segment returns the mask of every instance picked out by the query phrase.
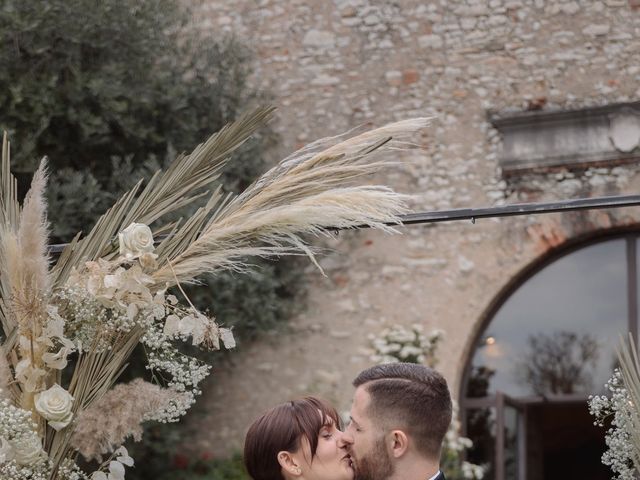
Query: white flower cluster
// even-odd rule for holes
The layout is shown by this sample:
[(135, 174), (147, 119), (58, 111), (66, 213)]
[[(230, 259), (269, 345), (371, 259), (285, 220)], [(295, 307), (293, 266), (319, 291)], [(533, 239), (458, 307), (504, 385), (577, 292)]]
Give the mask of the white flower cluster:
[(594, 425), (604, 427), (606, 419), (611, 418), (611, 425), (606, 434), (605, 439), (608, 450), (603, 454), (602, 459), (603, 464), (608, 465), (617, 476), (618, 480), (635, 480), (637, 476), (632, 458), (633, 446), (632, 441), (634, 424), (630, 409), (634, 407), (629, 394), (623, 383), (621, 371), (617, 368), (604, 387), (611, 392), (611, 397), (603, 396), (589, 396), (589, 412), (596, 418)]
[[(30, 465), (20, 465), (14, 461), (10, 461), (5, 463), (0, 463), (0, 479), (23, 480), (50, 480), (52, 472), (52, 462), (48, 461)], [(71, 460), (68, 459), (63, 461), (58, 469), (56, 478), (60, 480), (89, 480), (89, 477)]]
[(445, 436), (444, 447), (445, 452), (444, 456), (452, 460), (452, 463), (459, 464), (461, 474), (463, 478), (471, 480), (479, 480), (483, 478), (487, 468), (484, 466), (475, 464), (465, 461), (459, 462), (463, 457), (464, 452), (473, 446), (472, 440), (466, 437), (460, 435), (461, 425), (459, 419), (459, 408), (457, 403), (454, 399), (452, 402), (453, 409), (452, 416), (452, 420), (448, 430)]
[[(51, 461), (47, 461), (28, 465), (21, 465), (14, 460), (3, 463), (0, 462), (0, 478), (4, 479), (19, 480), (50, 480), (53, 466)], [(63, 480), (89, 480), (89, 477), (71, 460), (64, 460), (58, 469), (56, 479)]]
[(121, 256), (112, 261), (102, 259), (86, 262), (83, 269), (73, 270), (65, 287), (56, 292), (54, 299), (61, 314), (67, 319), (66, 330), (80, 350), (102, 351), (110, 349), (109, 340), (129, 332), (135, 327), (141, 327), (144, 333), (140, 342), (147, 347), (148, 370), (168, 374), (169, 380), (166, 386), (181, 394), (164, 409), (148, 419), (166, 422), (177, 421), (195, 401), (195, 397), (201, 393), (197, 386), (209, 373), (210, 367), (196, 359), (178, 352), (173, 340), (191, 341), (192, 345), (215, 350), (220, 348), (221, 341), (227, 349), (236, 347), (231, 330), (219, 327), (215, 321), (191, 307), (187, 309), (181, 307), (175, 295), (168, 295), (165, 289), (152, 290), (154, 283), (149, 273), (150, 269), (156, 268), (153, 241), (150, 229), (144, 224), (132, 224), (119, 234), (120, 252)]
[(478, 465), (465, 461), (463, 461), (461, 465), (462, 474), (464, 478), (469, 479), (481, 479), (484, 477), (486, 469), (485, 467)]
[(98, 332), (104, 337), (128, 332), (135, 326), (143, 322), (146, 316), (139, 314), (141, 310), (149, 310), (155, 306), (159, 308), (165, 305), (165, 290), (151, 291), (150, 286), (155, 282), (145, 271), (141, 263), (130, 264), (128, 259), (120, 258), (115, 261), (98, 260), (86, 262), (82, 270), (73, 270), (64, 288), (57, 292), (56, 301), (60, 306), (61, 313), (69, 319), (68, 331), (75, 331), (77, 339), (86, 345), (89, 339), (93, 340)]
[(50, 470), (46, 464), (23, 466), (13, 460), (0, 464), (0, 478), (4, 479), (19, 480), (48, 480), (49, 478)]
[[(5, 399), (0, 402), (0, 478), (15, 480), (49, 480), (51, 473), (52, 465), (43, 449), (41, 439), (37, 432), (37, 426), (33, 421), (31, 413), (15, 406)], [(58, 479), (63, 480), (87, 480), (87, 478), (72, 461), (68, 460), (62, 463), (58, 471)]]
[(3, 399), (0, 403), (0, 465), (11, 463), (17, 467), (24, 466), (36, 465), (43, 462), (46, 458), (46, 454), (42, 448), (42, 444), (39, 436), (37, 433), (37, 425), (32, 421), (31, 413), (15, 406), (8, 399)]
[(195, 402), (195, 397), (201, 394), (198, 386), (209, 374), (211, 367), (195, 358), (185, 355), (178, 351), (171, 341), (163, 332), (160, 326), (155, 325), (147, 330), (141, 341), (148, 349), (147, 354), (148, 363), (147, 368), (153, 372), (157, 371), (169, 374), (171, 379), (166, 386), (181, 393), (178, 399), (172, 402), (162, 410), (158, 410), (150, 420), (156, 420), (164, 423), (177, 421)]
[[(408, 328), (400, 325), (396, 325), (384, 329), (379, 336), (369, 335), (373, 353), (369, 359), (379, 364), (402, 362), (424, 364), (433, 368), (437, 363), (437, 349), (444, 336), (444, 331), (436, 329), (428, 334), (424, 334), (423, 325), (415, 324)], [(460, 423), (458, 419), (458, 406), (454, 400), (452, 421), (445, 437), (443, 457), (444, 461), (444, 467), (457, 469), (464, 479), (479, 480), (483, 478), (486, 471), (486, 467), (462, 461), (462, 454), (473, 445), (471, 440), (460, 435)]]
[(443, 332), (440, 330), (434, 330), (428, 335), (423, 334), (423, 325), (415, 324), (409, 328), (399, 325), (395, 325), (389, 328), (384, 329), (379, 336), (368, 335), (375, 353), (369, 358), (375, 362), (381, 364), (399, 362), (417, 363), (424, 364), (435, 365), (435, 353), (438, 343), (443, 339)]

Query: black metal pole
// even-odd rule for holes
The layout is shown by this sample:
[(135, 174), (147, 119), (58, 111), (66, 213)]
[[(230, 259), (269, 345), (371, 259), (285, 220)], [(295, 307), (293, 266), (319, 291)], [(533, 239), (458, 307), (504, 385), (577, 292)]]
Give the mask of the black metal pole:
[(402, 217), (402, 224), (406, 225), (461, 220), (472, 220), (484, 218), (539, 214), (594, 209), (617, 208), (640, 205), (640, 195), (597, 197), (541, 203), (530, 203), (516, 204), (494, 207), (458, 209), (407, 214)]
[[(514, 204), (495, 207), (469, 208), (424, 212), (407, 214), (400, 216), (402, 225), (409, 225), (433, 223), (462, 220), (469, 220), (473, 222), (477, 219), (485, 218), (540, 214), (595, 209), (617, 208), (635, 206), (640, 206), (640, 195), (631, 195), (627, 196), (620, 196), (598, 197), (550, 202)], [(50, 246), (50, 253), (59, 254), (67, 244), (55, 244)], [(356, 228), (368, 228), (364, 225)]]

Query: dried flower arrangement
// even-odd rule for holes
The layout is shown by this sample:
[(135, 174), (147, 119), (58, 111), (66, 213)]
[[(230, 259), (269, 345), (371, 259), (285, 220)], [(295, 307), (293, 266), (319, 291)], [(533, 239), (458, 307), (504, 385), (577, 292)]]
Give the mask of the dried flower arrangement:
[[(47, 176), (46, 161), (41, 163), (22, 206), (18, 203), (16, 182), (10, 171), (9, 144), (4, 137), (0, 178), (0, 317), (2, 329), (0, 352), (0, 478), (44, 480), (123, 480), (126, 467), (134, 464), (121, 443), (129, 436), (139, 438), (143, 421), (175, 422), (194, 404), (200, 382), (209, 374), (209, 366), (178, 351), (176, 341), (188, 341), (205, 349), (234, 348), (233, 334), (190, 304), (182, 305), (169, 289), (197, 279), (200, 274), (227, 269), (245, 271), (247, 257), (305, 254), (315, 263), (313, 250), (300, 235), (329, 235), (332, 229), (365, 225), (391, 232), (405, 206), (406, 198), (381, 185), (356, 185), (356, 180), (395, 162), (371, 158), (372, 152), (407, 147), (405, 140), (428, 123), (422, 118), (398, 122), (350, 138), (346, 135), (316, 141), (281, 161), (238, 196), (223, 195), (220, 188), (215, 189), (205, 205), (183, 222), (162, 222), (166, 215), (204, 196), (234, 151), (272, 116), (273, 108), (260, 108), (223, 128), (189, 154), (178, 157), (165, 171), (158, 171), (144, 187), (141, 182), (122, 196), (99, 220), (86, 236), (77, 235), (53, 265), (49, 257), (45, 193)], [(154, 383), (138, 379), (126, 384), (116, 384), (135, 346), (143, 344)], [(101, 462), (95, 472), (84, 472), (76, 463), (78, 455)]]
[(617, 353), (617, 358), (620, 366), (614, 370), (612, 377), (606, 382), (605, 387), (609, 392), (611, 396), (601, 395), (590, 396), (588, 404), (590, 413), (595, 417), (595, 425), (602, 427), (610, 420), (610, 424), (605, 436), (605, 441), (608, 448), (602, 456), (602, 463), (610, 467), (617, 480), (635, 480), (640, 473), (640, 408), (640, 361), (633, 337), (630, 333), (628, 341), (621, 340)]

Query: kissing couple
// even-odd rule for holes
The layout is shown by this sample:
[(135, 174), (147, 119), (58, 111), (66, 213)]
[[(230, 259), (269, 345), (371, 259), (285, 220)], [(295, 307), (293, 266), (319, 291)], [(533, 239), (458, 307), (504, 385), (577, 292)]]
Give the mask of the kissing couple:
[(361, 372), (353, 382), (355, 389), (348, 425), (343, 430), (340, 418), (335, 408), (318, 398), (308, 397), (283, 403), (266, 412), (251, 425), (245, 439), (244, 460), (247, 471), (253, 480), (445, 480), (439, 466), (442, 443), (451, 421), (452, 411), (451, 397), (445, 379), (433, 369), (420, 365), (408, 363), (394, 363), (371, 367)]

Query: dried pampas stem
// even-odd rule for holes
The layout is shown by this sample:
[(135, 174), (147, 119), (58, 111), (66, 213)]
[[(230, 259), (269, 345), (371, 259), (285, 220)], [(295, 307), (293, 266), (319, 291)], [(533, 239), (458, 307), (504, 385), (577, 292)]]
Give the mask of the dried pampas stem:
[(302, 235), (308, 234), (319, 235), (328, 234), (332, 228), (347, 228), (364, 225), (390, 232), (396, 231), (387, 224), (399, 222), (399, 215), (407, 211), (406, 197), (382, 186), (354, 186), (354, 180), (398, 162), (384, 160), (369, 162), (367, 157), (376, 150), (406, 147), (406, 139), (427, 125), (429, 119), (420, 118), (394, 123), (334, 144), (336, 138), (319, 140), (295, 153), (267, 172), (241, 194), (218, 209), (194, 241), (190, 242), (182, 252), (171, 249), (171, 255), (158, 259), (165, 264), (152, 275), (157, 284), (192, 281), (197, 275), (222, 269), (241, 270), (245, 267), (243, 259), (248, 256), (266, 256), (305, 253), (315, 262), (313, 250), (303, 240)]

